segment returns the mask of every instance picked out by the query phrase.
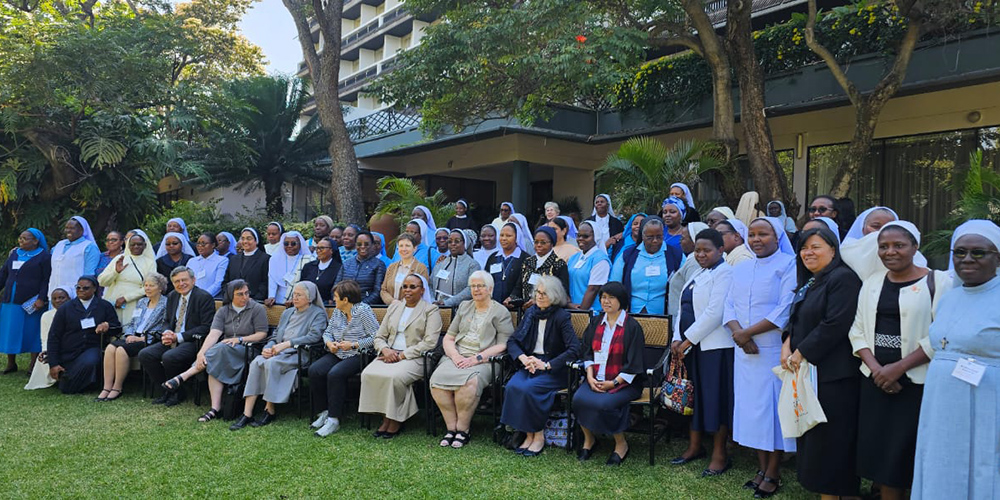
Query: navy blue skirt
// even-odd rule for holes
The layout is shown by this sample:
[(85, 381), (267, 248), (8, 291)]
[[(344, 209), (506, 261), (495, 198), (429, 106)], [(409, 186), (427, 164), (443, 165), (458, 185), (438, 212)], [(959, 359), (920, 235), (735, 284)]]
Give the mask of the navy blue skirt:
[(685, 359), (691, 358), (689, 364), (689, 375), (692, 379), (695, 393), (694, 404), (694, 412), (691, 424), (692, 430), (707, 432), (718, 432), (721, 426), (732, 428), (734, 401), (733, 371), (734, 363), (734, 348), (728, 348), (703, 351), (696, 345)]
[(101, 350), (97, 347), (90, 347), (85, 350), (77, 357), (70, 361), (61, 362), (61, 366), (66, 370), (59, 376), (58, 385), (60, 391), (66, 394), (75, 394), (84, 392), (96, 384), (98, 380), (98, 372), (101, 361)]
[(573, 412), (581, 426), (596, 434), (620, 434), (629, 428), (629, 403), (639, 397), (642, 392), (642, 388), (631, 384), (614, 393), (594, 393), (585, 381), (574, 394), (573, 403)]
[(533, 375), (523, 368), (516, 372), (506, 385), (501, 419), (502, 423), (522, 432), (538, 432), (543, 430), (556, 397), (557, 392), (567, 387), (567, 377), (563, 370), (537, 372)]

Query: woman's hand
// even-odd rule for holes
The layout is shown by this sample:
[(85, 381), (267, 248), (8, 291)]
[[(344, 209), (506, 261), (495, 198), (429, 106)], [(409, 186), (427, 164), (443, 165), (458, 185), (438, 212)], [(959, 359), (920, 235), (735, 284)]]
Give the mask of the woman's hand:
[(124, 307), (127, 301), (125, 297), (120, 297), (116, 299), (115, 303), (115, 307), (119, 309)]
[(115, 267), (116, 273), (121, 273), (125, 268), (129, 266), (129, 263), (125, 263), (124, 258), (118, 258), (115, 262)]
[(755, 342), (751, 339), (741, 346), (742, 350), (749, 355), (754, 355), (759, 354), (759, 348)]
[(395, 350), (388, 347), (382, 349), (380, 353), (383, 362), (388, 363), (395, 363), (400, 360), (398, 351)]
[(271, 347), (272, 355), (276, 355), (287, 349), (291, 348), (291, 342), (286, 341), (278, 343)]
[(686, 355), (685, 354), (693, 345), (690, 341), (686, 339), (682, 341), (676, 341), (672, 343), (672, 350), (677, 360), (683, 360)]
[(589, 372), (587, 376), (587, 381), (592, 391), (598, 393), (602, 393), (607, 392), (603, 388), (602, 384), (595, 379)]
[(204, 370), (207, 366), (207, 361), (204, 352), (198, 352), (196, 359), (196, 363), (195, 365), (198, 370)]
[(331, 353), (335, 353), (338, 351), (337, 342), (331, 341), (325, 343), (327, 350)]
[(261, 355), (266, 359), (267, 359), (271, 358), (274, 354), (272, 348), (264, 348), (262, 351)]
[(270, 297), (266, 299), (265, 298), (264, 305), (269, 308), (273, 306), (276, 302), (275, 298), (271, 297)]
[(339, 350), (349, 351), (350, 350), (354, 349), (354, 347), (353, 343), (345, 340), (337, 343), (337, 346)]
[(732, 338), (735, 344), (741, 348), (748, 342), (752, 340), (752, 336), (745, 329), (739, 329), (732, 332)]
[(141, 336), (132, 335), (128, 335), (125, 339), (126, 343), (129, 343), (144, 342), (145, 339)]
[(57, 365), (49, 368), (49, 374), (50, 378), (58, 380), (61, 373), (66, 371), (61, 365)]
[(43, 300), (39, 298), (33, 303), (33, 307), (37, 310), (41, 310), (45, 308), (46, 304)]
[(455, 363), (458, 368), (465, 369), (470, 368), (478, 364), (478, 360), (474, 357), (468, 357), (466, 358), (460, 358), (458, 362)]
[(780, 359), (781, 366), (786, 370), (791, 371), (791, 369), (787, 363), (788, 359), (791, 355), (790, 346), (790, 340), (786, 339), (782, 345)]
[(235, 346), (239, 344), (241, 340), (237, 337), (231, 337), (233, 338), (229, 338), (221, 340), (220, 342), (227, 345), (231, 346)]
[(802, 363), (807, 361), (797, 348), (788, 359), (787, 363), (790, 369), (794, 372), (798, 372), (799, 368)]
[(878, 387), (887, 392), (892, 393), (890, 389), (894, 389), (897, 385), (901, 390), (901, 385), (897, 383), (905, 372), (899, 361), (882, 366), (877, 371), (873, 370), (872, 375), (873, 380)]
[(102, 322), (96, 326), (95, 331), (96, 334), (101, 334), (105, 333), (109, 330), (110, 326), (108, 322)]

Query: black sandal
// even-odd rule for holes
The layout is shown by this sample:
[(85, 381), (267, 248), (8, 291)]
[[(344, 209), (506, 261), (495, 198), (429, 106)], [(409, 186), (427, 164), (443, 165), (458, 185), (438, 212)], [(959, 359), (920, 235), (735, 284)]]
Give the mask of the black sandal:
[(198, 422), (208, 422), (218, 417), (220, 411), (213, 408), (200, 417), (199, 416)]
[[(109, 395), (102, 401), (107, 402), (113, 401), (121, 397), (122, 393), (122, 390), (116, 389), (112, 389), (110, 390), (109, 391)], [(113, 397), (111, 397), (111, 393), (117, 393), (117, 395)]]
[[(103, 402), (107, 400), (107, 396), (101, 397), (99, 396), (94, 398), (95, 403), (96, 402)], [(102, 393), (106, 392), (110, 393), (112, 389), (102, 389)]]
[(469, 432), (457, 431), (451, 445), (452, 449), (459, 449), (465, 446), (471, 439)]
[(781, 485), (780, 480), (765, 476), (763, 478), (761, 484), (766, 483), (773, 484), (776, 488), (771, 492), (761, 490), (758, 486), (755, 490), (754, 494), (754, 498), (760, 499), (764, 499), (769, 498), (774, 495), (778, 492)]
[(160, 385), (166, 390), (169, 391), (176, 391), (184, 383), (184, 379), (179, 375), (169, 380)]
[[(746, 489), (756, 490), (760, 483), (753, 480), (750, 480), (743, 484), (743, 488)], [(754, 480), (758, 477), (762, 478), (765, 477), (764, 471), (758, 470), (755, 475)]]
[(441, 440), (439, 444), (440, 447), (450, 447), (455, 439), (455, 431), (448, 430)]

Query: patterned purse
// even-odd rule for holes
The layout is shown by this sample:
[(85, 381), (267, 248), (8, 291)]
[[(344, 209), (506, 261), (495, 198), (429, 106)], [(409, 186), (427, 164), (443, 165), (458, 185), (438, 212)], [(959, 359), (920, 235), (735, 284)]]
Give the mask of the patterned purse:
[(660, 404), (665, 408), (682, 415), (688, 416), (693, 415), (694, 391), (693, 383), (688, 377), (685, 365), (677, 360), (675, 357), (671, 356), (669, 371), (662, 385), (659, 396)]

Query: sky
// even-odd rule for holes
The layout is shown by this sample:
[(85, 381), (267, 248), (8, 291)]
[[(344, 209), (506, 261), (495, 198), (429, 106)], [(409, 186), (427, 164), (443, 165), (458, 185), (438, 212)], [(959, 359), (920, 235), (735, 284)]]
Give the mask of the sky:
[(253, 43), (261, 47), (268, 61), (267, 73), (276, 73), (295, 74), (298, 64), (303, 58), (295, 27), (291, 17), (281, 0), (262, 0), (254, 4), (253, 8), (246, 14), (241, 24), (242, 33)]

